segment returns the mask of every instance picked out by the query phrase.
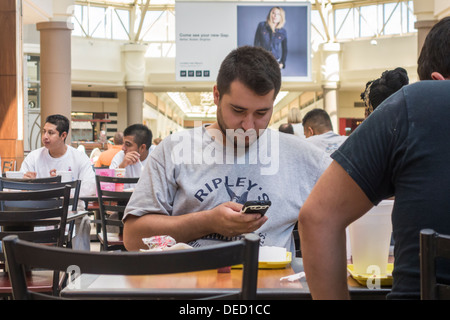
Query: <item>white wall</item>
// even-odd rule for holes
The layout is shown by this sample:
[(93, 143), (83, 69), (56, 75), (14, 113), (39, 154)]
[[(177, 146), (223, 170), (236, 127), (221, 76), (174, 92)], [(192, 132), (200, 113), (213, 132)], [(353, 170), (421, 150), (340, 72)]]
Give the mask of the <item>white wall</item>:
[(53, 0), (22, 0), (23, 10), (22, 8), (23, 16), (23, 24), (34, 24), (41, 21), (47, 21), (53, 14)]
[(402, 37), (398, 36), (390, 38), (382, 38), (376, 39), (377, 45), (372, 45), (369, 40), (356, 40), (344, 43), (342, 47), (341, 84), (342, 88), (355, 87), (360, 87), (369, 80), (375, 79), (380, 77), (383, 71), (400, 67), (405, 68), (409, 74), (411, 82), (417, 81), (417, 75), (416, 71), (417, 61), (417, 34)]
[(365, 108), (361, 107), (355, 108), (354, 106), (354, 102), (363, 102), (360, 98), (360, 93), (365, 90), (363, 88), (359, 91), (345, 91), (343, 90), (339, 91), (338, 103), (339, 107), (339, 111), (338, 118), (364, 118), (364, 114)]
[(72, 70), (78, 70), (105, 71), (111, 71), (118, 72), (122, 71), (121, 62), (121, 43), (102, 39), (89, 39), (77, 37), (72, 37)]

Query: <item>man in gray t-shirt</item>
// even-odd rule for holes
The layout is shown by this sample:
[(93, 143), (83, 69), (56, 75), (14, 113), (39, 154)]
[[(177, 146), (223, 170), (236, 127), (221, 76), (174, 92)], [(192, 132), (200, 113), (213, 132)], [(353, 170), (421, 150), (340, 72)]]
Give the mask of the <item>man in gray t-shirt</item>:
[[(261, 237), (261, 245), (284, 247), (290, 251), (294, 250), (292, 231), (302, 205), (319, 177), (332, 160), (327, 154), (293, 136), (267, 129), (272, 114), (274, 101), (281, 86), (281, 76), (278, 64), (271, 54), (261, 48), (249, 47), (240, 47), (229, 54), (222, 63), (214, 91), (214, 99), (217, 106), (217, 121), (210, 125), (201, 126), (173, 134), (165, 139), (152, 153), (127, 207), (124, 218), (124, 241), (128, 250), (145, 248), (142, 238), (158, 235), (170, 235), (177, 241), (199, 246), (237, 239), (242, 233), (254, 232)], [(246, 200), (270, 200), (273, 204), (262, 218), (259, 214), (245, 214), (240, 211)]]
[(330, 117), (326, 111), (322, 109), (317, 108), (310, 111), (303, 117), (302, 122), (307, 142), (311, 143), (330, 154), (337, 150), (342, 143), (347, 139), (347, 136), (342, 136), (334, 133)]

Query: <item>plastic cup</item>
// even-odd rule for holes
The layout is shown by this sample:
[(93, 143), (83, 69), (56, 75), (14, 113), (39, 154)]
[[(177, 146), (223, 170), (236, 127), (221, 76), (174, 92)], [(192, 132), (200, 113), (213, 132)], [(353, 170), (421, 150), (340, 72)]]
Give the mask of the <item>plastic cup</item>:
[(69, 182), (73, 181), (72, 175), (72, 171), (56, 171), (56, 175), (59, 176), (61, 176), (61, 182)]
[[(116, 168), (114, 174), (115, 177), (125, 177), (126, 168)], [(116, 183), (115, 186), (115, 191), (123, 191), (124, 189), (124, 184), (122, 183)]]
[(350, 237), (349, 229), (347, 226), (346, 231), (346, 246), (347, 260), (350, 260), (352, 256), (351, 250)]
[(6, 171), (5, 173), (7, 178), (22, 179), (24, 174), (23, 172), (17, 171)]
[(355, 273), (362, 274), (373, 274), (382, 275), (387, 273), (387, 267), (389, 256), (389, 251), (392, 229), (391, 217), (394, 200), (384, 200), (374, 207), (362, 217), (352, 223), (349, 227), (349, 231), (353, 266)]
[(126, 168), (116, 168), (115, 171), (115, 177), (125, 177)]

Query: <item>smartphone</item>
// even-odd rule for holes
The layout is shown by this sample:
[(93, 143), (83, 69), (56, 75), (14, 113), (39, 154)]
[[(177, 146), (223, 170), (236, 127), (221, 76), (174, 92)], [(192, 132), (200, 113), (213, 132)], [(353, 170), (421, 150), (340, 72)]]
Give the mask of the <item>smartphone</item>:
[(244, 213), (252, 214), (257, 213), (261, 214), (261, 216), (263, 216), (271, 205), (271, 201), (267, 200), (262, 200), (258, 201), (246, 201), (241, 211)]

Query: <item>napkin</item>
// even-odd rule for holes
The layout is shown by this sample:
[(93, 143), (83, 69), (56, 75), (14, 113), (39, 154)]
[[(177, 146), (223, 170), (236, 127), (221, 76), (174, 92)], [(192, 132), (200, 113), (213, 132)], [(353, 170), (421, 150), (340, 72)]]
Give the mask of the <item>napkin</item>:
[(175, 250), (186, 249), (191, 249), (192, 247), (184, 243), (176, 243), (175, 239), (167, 235), (161, 235), (159, 236), (155, 236), (148, 238), (143, 238), (142, 241), (150, 248), (148, 249), (141, 249), (140, 252), (159, 251)]
[(284, 281), (287, 280), (287, 281), (292, 282), (300, 279), (304, 277), (305, 277), (305, 272), (301, 272), (299, 273), (298, 273), (291, 275), (280, 278), (280, 281)]

